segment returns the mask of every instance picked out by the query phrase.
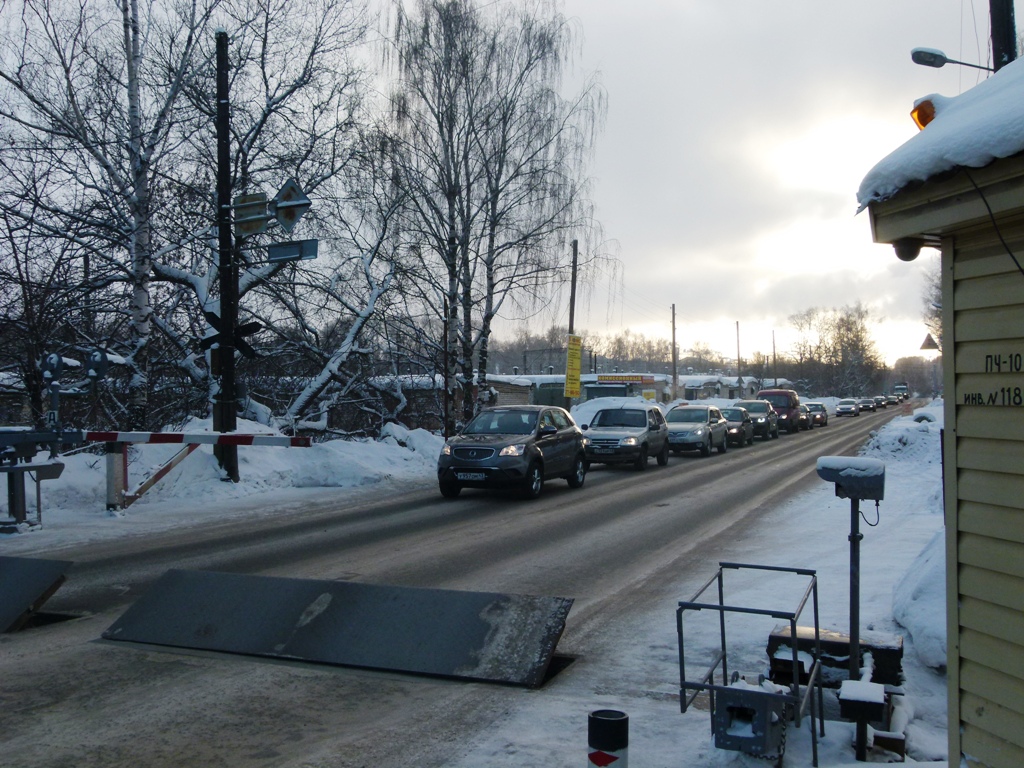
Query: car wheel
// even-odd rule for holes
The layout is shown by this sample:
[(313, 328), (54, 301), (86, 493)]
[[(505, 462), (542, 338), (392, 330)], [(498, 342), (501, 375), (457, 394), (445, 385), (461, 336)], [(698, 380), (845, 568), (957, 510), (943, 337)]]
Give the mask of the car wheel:
[(575, 459), (571, 473), (566, 478), (570, 488), (576, 489), (582, 487), (584, 483), (587, 470), (587, 464), (584, 457), (581, 453)]
[(719, 454), (723, 454), (727, 453), (728, 448), (727, 444), (728, 440), (724, 437), (718, 449)]
[(439, 482), (439, 489), (442, 496), (447, 499), (452, 499), (457, 497), (460, 495), (462, 488), (458, 483), (452, 482)]
[(535, 499), (540, 496), (544, 482), (542, 466), (534, 461), (530, 466), (526, 474), (526, 483), (523, 490), (523, 495), (528, 499)]
[(657, 454), (657, 464), (660, 466), (666, 466), (668, 463), (669, 453), (669, 449), (666, 441), (661, 451)]
[(635, 462), (634, 468), (638, 471), (643, 471), (647, 468), (648, 458), (648, 447), (644, 445), (640, 447), (640, 452)]
[(705, 457), (710, 455), (711, 449), (711, 437), (709, 436), (706, 442), (701, 445), (700, 450), (701, 456)]

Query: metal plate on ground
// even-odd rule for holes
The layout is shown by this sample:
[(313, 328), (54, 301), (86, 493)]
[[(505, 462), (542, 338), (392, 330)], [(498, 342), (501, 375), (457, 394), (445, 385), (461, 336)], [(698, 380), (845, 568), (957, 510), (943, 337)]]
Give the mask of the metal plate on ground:
[(169, 570), (102, 635), (106, 639), (280, 658), (537, 687), (543, 682), (573, 600), (564, 598), (402, 587), (357, 583), (256, 576), (204, 571)]
[(69, 561), (60, 561), (30, 558), (10, 557), (0, 557), (0, 632), (15, 632), (30, 618), (32, 613), (40, 608), (65, 581), (65, 575), (73, 563)]

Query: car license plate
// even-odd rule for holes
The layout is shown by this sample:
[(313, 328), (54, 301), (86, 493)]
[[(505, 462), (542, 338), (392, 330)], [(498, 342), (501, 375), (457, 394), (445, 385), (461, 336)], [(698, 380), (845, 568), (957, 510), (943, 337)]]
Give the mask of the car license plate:
[(613, 453), (613, 449), (609, 448), (592, 448), (592, 452), (595, 454), (609, 454)]
[(463, 472), (456, 472), (456, 478), (461, 481), (482, 481), (486, 480), (487, 476), (485, 473), (475, 472), (471, 473)]

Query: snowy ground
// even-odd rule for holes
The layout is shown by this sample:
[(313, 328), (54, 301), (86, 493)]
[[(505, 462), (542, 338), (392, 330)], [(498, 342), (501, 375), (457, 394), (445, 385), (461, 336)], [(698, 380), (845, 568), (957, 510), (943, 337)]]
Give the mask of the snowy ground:
[[(388, 488), (421, 484), (430, 488), (441, 439), (429, 433), (392, 426), (380, 441), (332, 442), (306, 449), (240, 448), (241, 484), (224, 483), (208, 448), (201, 448), (140, 501), (118, 515), (105, 511), (104, 457), (84, 452), (67, 458), (63, 477), (43, 484), (43, 528), (0, 538), (0, 555), (42, 554), (65, 545), (132, 535), (209, 520), (215, 501), (218, 517), (250, 515), (336, 487)], [(862, 503), (861, 627), (864, 631), (902, 634), (905, 640), (903, 713), (907, 720), (908, 761), (945, 767), (946, 736), (944, 563), (939, 438), (943, 409), (938, 401), (910, 416), (899, 416), (877, 432), (860, 453), (886, 464), (885, 497), (878, 509)], [(706, 712), (694, 710), (680, 715), (678, 704), (678, 655), (673, 605), (631, 618), (629, 637), (610, 638), (609, 667), (596, 675), (579, 662), (559, 676), (557, 685), (515, 697), (503, 727), (472, 740), (454, 766), (542, 765), (569, 741), (586, 743), (586, 712), (604, 708), (625, 711), (630, 717), (630, 755), (638, 766), (765, 766), (766, 762), (714, 748)], [(845, 630), (849, 622), (849, 501), (834, 497), (832, 485), (827, 483), (768, 514), (756, 524), (756, 534), (734, 541), (722, 560), (818, 570), (822, 627)], [(806, 583), (796, 577), (750, 578), (743, 573), (727, 575), (728, 603), (793, 610)], [(775, 622), (743, 618), (729, 624), (730, 659), (738, 658), (741, 672), (756, 672), (765, 667), (764, 641)], [(687, 631), (688, 678), (704, 671), (711, 648), (717, 647), (717, 625), (699, 614)], [(819, 744), (819, 764), (825, 768), (856, 763), (850, 748), (852, 725), (828, 720), (825, 737)], [(130, 485), (136, 484), (177, 450), (172, 446), (146, 446), (133, 450)], [(805, 720), (804, 728), (790, 731), (785, 764), (810, 765), (811, 740)], [(677, 599), (686, 600), (700, 584), (669, 585)], [(872, 752), (872, 762), (887, 762), (886, 754)], [(586, 408), (575, 414), (580, 423), (586, 422)], [(239, 431), (257, 427), (240, 423)]]

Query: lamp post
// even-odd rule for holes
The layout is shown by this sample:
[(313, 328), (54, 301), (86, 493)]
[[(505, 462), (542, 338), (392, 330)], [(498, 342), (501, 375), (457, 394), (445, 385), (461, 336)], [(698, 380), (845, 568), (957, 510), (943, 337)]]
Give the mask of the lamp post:
[(955, 60), (948, 58), (941, 50), (919, 47), (921, 48), (914, 48), (911, 52), (912, 61), (917, 64), (936, 68), (940, 68), (949, 63), (992, 72), (996, 70), (990, 67)]

